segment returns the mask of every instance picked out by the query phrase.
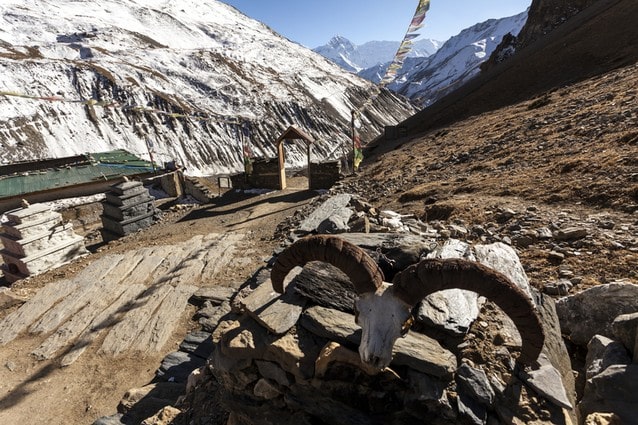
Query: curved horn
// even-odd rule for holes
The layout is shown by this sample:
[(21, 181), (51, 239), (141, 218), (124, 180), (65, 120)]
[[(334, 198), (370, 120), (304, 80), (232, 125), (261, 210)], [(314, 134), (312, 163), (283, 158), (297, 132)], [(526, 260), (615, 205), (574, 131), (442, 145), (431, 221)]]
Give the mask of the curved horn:
[(287, 274), (296, 266), (302, 266), (311, 261), (321, 261), (326, 262), (336, 267), (346, 274), (352, 282), (357, 293), (375, 292), (382, 284), (384, 277), (382, 271), (376, 263), (364, 250), (357, 246), (334, 236), (317, 235), (303, 238), (292, 244), (278, 256), (271, 272), (271, 279), (274, 290), (280, 293), (284, 292), (283, 281)]
[(544, 331), (534, 304), (522, 290), (501, 273), (479, 263), (460, 259), (427, 259), (411, 266), (396, 275), (393, 282), (392, 291), (396, 297), (411, 305), (415, 305), (430, 294), (445, 289), (457, 288), (475, 292), (496, 303), (512, 320), (520, 333), (523, 343), (519, 361), (523, 363), (533, 363), (541, 352), (544, 342)]

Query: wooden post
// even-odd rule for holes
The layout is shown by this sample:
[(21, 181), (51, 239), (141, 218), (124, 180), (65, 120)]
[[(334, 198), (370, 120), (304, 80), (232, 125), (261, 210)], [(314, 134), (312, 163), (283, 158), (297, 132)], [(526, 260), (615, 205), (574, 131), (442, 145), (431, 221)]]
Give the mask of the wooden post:
[(286, 187), (285, 164), (284, 147), (283, 147), (285, 139), (279, 140), (278, 147), (279, 166), (280, 178), (280, 190), (284, 190)]

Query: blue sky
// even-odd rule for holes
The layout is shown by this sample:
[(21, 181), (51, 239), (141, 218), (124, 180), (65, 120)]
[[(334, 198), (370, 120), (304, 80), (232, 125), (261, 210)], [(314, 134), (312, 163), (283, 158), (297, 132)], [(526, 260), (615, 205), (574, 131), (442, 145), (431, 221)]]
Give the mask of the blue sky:
[[(232, 5), (243, 13), (266, 24), (282, 35), (307, 47), (313, 48), (325, 44), (335, 35), (342, 35), (357, 45), (370, 41), (401, 41), (418, 4), (418, 0), (221, 0), (225, 3)], [(476, 23), (492, 18), (511, 16), (526, 10), (533, 0), (431, 0), (430, 9), (426, 18), (424, 27), (420, 30), (421, 38), (428, 38), (443, 41)]]

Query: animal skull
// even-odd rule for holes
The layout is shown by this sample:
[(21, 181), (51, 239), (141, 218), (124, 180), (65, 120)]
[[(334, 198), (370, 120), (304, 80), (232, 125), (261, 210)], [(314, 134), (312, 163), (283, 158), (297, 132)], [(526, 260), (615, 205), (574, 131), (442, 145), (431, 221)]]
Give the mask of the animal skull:
[(272, 287), (279, 293), (283, 293), (285, 276), (296, 266), (302, 266), (310, 261), (324, 261), (340, 269), (350, 278), (359, 297), (355, 304), (355, 319), (362, 329), (362, 337), (359, 349), (361, 360), (368, 365), (381, 369), (389, 365), (392, 359), (392, 351), (395, 341), (408, 330), (412, 322), (410, 312), (425, 296), (443, 289), (457, 288), (473, 291), (495, 302), (516, 324), (524, 344), (518, 361), (529, 363), (536, 361), (544, 343), (544, 332), (534, 304), (522, 291), (505, 276), (479, 263), (458, 259), (438, 259), (424, 260), (407, 268), (395, 276), (392, 285), (385, 282), (381, 269), (364, 250), (335, 236), (319, 235), (302, 238), (290, 246), (279, 255), (271, 272)]
[[(392, 352), (395, 341), (399, 338), (406, 335), (412, 323), (411, 307), (391, 294), (383, 287), (375, 293), (363, 293), (355, 302), (355, 321), (362, 329), (362, 334), (359, 352), (362, 361), (378, 369), (383, 369), (389, 365), (392, 359)], [(384, 314), (378, 314), (381, 310)]]

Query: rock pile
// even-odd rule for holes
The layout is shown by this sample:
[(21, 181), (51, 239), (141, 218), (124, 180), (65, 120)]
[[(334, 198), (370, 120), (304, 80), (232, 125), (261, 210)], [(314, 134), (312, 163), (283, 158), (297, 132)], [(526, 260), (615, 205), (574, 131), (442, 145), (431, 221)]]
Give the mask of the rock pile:
[(563, 332), (572, 343), (586, 348), (587, 352), (584, 369), (580, 381), (580, 390), (583, 395), (578, 407), (580, 418), (592, 421), (601, 411), (609, 415), (607, 423), (638, 424), (638, 334), (638, 285), (626, 282), (615, 282), (591, 288), (576, 295), (563, 298), (557, 301), (557, 311), (559, 315)]
[(152, 225), (156, 218), (157, 213), (153, 203), (154, 198), (149, 193), (147, 189), (138, 181), (124, 181), (124, 182), (111, 186), (110, 191), (106, 194), (106, 198), (103, 203), (102, 228), (102, 239), (106, 242), (116, 239)]
[[(510, 353), (517, 350), (517, 331), (512, 328), (501, 329), (497, 349), (500, 353), (500, 367), (477, 363), (463, 354), (464, 345), (446, 347), (425, 333), (411, 332), (395, 344), (394, 359), (390, 368), (378, 373), (361, 363), (357, 349), (361, 335), (352, 315), (340, 301), (349, 295), (331, 293), (330, 298), (314, 299), (307, 295), (317, 291), (317, 282), (342, 281), (337, 287), (347, 287), (347, 277), (334, 270), (326, 277), (325, 267), (306, 266), (290, 283), (288, 291), (281, 297), (273, 292), (266, 269), (258, 274), (256, 284), (241, 291), (234, 301), (236, 314), (221, 322), (213, 334), (214, 350), (207, 369), (224, 387), (224, 404), (231, 413), (228, 424), (314, 423), (424, 423), (508, 423), (534, 420), (538, 423), (568, 423), (573, 399), (573, 381), (564, 385), (556, 358), (568, 355), (558, 339), (549, 337), (542, 366), (543, 371), (522, 372)], [(483, 261), (489, 263), (504, 252), (500, 246), (478, 246), (473, 249), (466, 245), (464, 253), (469, 257), (484, 252)], [(432, 252), (431, 256), (459, 256), (458, 242)], [(514, 253), (514, 267), (503, 271), (520, 281), (517, 271), (522, 270)], [(425, 329), (429, 324), (425, 306), (415, 329)], [(548, 329), (558, 329), (556, 317), (549, 314), (544, 317)], [(452, 306), (460, 295), (456, 294), (450, 299), (443, 295), (438, 302)], [(401, 243), (394, 243), (395, 253), (390, 260), (402, 258)], [(363, 238), (363, 235), (350, 234), (351, 239)], [(563, 374), (568, 377), (571, 373), (568, 367)], [(476, 297), (467, 304), (477, 303)], [(362, 245), (374, 243), (374, 238)], [(478, 317), (478, 306), (473, 309)]]
[(61, 214), (54, 211), (50, 207), (43, 204), (33, 204), (6, 213), (8, 221), (2, 224), (2, 232), (0, 236), (4, 249), (0, 252), (4, 261), (2, 270), (8, 282), (13, 282), (60, 266), (88, 253), (85, 248), (83, 237), (75, 234), (71, 223), (63, 223)]

